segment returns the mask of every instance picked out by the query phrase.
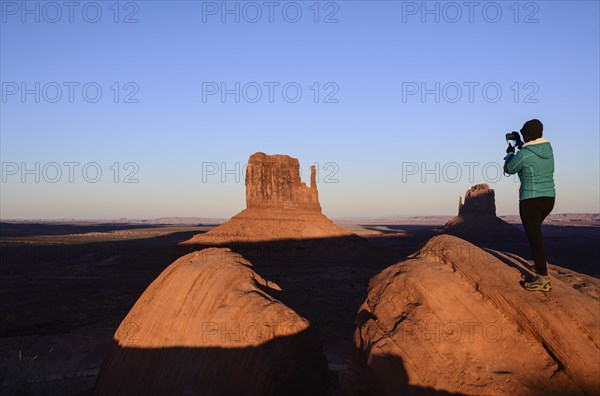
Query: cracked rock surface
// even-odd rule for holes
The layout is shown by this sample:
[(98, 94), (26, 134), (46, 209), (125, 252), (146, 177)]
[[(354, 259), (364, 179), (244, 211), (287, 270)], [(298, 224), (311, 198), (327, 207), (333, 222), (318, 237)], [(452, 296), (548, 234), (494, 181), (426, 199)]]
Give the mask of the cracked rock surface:
[(517, 256), (480, 248), (455, 236), (443, 235), (430, 239), (422, 249), (407, 259), (386, 269), (371, 280), (367, 297), (357, 315), (351, 366), (344, 376), (343, 386), (348, 394), (364, 395), (428, 394), (437, 391), (469, 395), (510, 394), (549, 395), (595, 395), (600, 390), (600, 280), (555, 266), (548, 266), (553, 288), (550, 293), (525, 291), (519, 283), (529, 271), (529, 264)]
[(176, 395), (198, 394), (215, 395), (286, 395), (327, 393), (327, 364), (318, 335), (307, 320), (272, 296), (280, 289), (278, 285), (263, 278), (253, 270), (252, 264), (240, 255), (223, 248), (210, 248), (185, 255), (170, 265), (149, 285), (118, 328), (98, 376), (95, 395), (165, 394)]

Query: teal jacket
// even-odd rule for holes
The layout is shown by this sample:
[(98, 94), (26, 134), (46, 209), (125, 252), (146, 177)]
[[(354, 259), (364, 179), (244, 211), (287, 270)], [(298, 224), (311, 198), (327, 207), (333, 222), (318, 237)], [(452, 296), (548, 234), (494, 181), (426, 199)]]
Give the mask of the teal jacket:
[(519, 178), (521, 183), (519, 193), (519, 199), (522, 200), (540, 197), (556, 197), (554, 178), (554, 162), (553, 151), (549, 141), (543, 137), (524, 144), (521, 149), (517, 154), (509, 153), (505, 158), (504, 170), (510, 174), (518, 173)]

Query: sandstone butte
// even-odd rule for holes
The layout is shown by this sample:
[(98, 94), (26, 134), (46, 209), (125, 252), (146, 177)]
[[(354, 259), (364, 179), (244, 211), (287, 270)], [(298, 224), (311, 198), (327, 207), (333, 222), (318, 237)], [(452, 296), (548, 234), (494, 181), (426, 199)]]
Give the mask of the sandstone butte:
[(210, 248), (183, 256), (170, 265), (151, 283), (132, 308), (115, 333), (111, 347), (102, 365), (96, 384), (95, 395), (296, 395), (325, 393), (327, 388), (327, 363), (317, 334), (310, 326), (309, 322), (271, 295), (279, 289), (277, 285), (264, 279), (253, 270), (251, 263), (229, 249)]
[(442, 231), (446, 233), (464, 237), (492, 236), (497, 237), (518, 237), (521, 233), (517, 228), (509, 224), (496, 216), (495, 195), (494, 190), (489, 188), (488, 184), (476, 184), (466, 191), (464, 201), (459, 197), (458, 215), (449, 220), (445, 225)]
[(407, 259), (384, 270), (370, 281), (367, 297), (357, 315), (351, 366), (342, 377), (342, 383), (348, 395), (373, 395), (426, 394), (435, 393), (475, 395), (599, 395), (600, 389), (600, 280), (552, 265), (548, 268), (554, 286), (550, 293), (524, 291), (519, 283), (531, 267), (520, 257), (492, 250), (485, 251), (470, 243), (448, 234), (432, 238), (422, 249)]
[(318, 195), (315, 166), (311, 166), (310, 187), (301, 181), (299, 161), (286, 155), (268, 155), (259, 152), (250, 156), (246, 173), (246, 208), (223, 224), (203, 234), (196, 235), (184, 244), (195, 244), (216, 245), (230, 243), (257, 242), (284, 240), (295, 240), (339, 237), (359, 238), (346, 229), (335, 224), (322, 213)]

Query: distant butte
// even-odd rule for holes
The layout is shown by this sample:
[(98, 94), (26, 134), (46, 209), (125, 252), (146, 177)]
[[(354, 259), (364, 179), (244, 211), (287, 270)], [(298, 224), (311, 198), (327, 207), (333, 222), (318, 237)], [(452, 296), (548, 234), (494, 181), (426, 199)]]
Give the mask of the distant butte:
[(311, 167), (310, 187), (301, 181), (299, 160), (286, 155), (269, 155), (259, 152), (250, 156), (246, 173), (246, 209), (242, 211), (223, 224), (203, 234), (196, 235), (183, 244), (201, 244), (220, 245), (230, 243), (256, 242), (282, 240), (293, 240), (348, 237), (354, 239), (360, 239), (356, 235), (339, 226), (322, 214), (317, 187), (315, 166)]
[(448, 221), (445, 225), (442, 231), (449, 234), (457, 235), (469, 240), (475, 238), (494, 236), (516, 236), (520, 235), (520, 231), (515, 227), (509, 224), (496, 216), (495, 193), (493, 189), (489, 188), (489, 184), (476, 184), (466, 191), (464, 201), (459, 197), (458, 215)]
[(459, 215), (478, 214), (489, 215), (496, 216), (495, 193), (493, 189), (490, 189), (488, 184), (478, 184), (471, 187), (465, 194), (465, 200), (463, 205), (462, 201), (462, 197), (459, 197)]
[(299, 160), (286, 155), (269, 155), (259, 152), (250, 156), (248, 163), (246, 177), (246, 200), (247, 208), (262, 208), (271, 209), (275, 208), (288, 209), (300, 209), (321, 212), (316, 182), (316, 167), (311, 165), (311, 176), (310, 187), (301, 181)]

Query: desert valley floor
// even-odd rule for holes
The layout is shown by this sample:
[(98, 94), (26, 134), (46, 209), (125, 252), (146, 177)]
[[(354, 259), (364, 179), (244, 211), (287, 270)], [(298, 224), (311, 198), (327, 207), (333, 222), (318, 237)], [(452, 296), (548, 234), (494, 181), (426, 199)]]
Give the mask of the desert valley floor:
[[(211, 229), (216, 225), (174, 225), (83, 222), (7, 222), (1, 224), (0, 233), (2, 285), (0, 303), (0, 381), (3, 394), (91, 394), (104, 354), (119, 324), (148, 285), (170, 264), (179, 257), (203, 247), (179, 244)], [(341, 220), (336, 222), (366, 240), (357, 252), (334, 240), (315, 240), (245, 243), (233, 248), (252, 263), (256, 272), (282, 289), (275, 297), (307, 319), (317, 328), (328, 363), (332, 393), (336, 395), (338, 374), (348, 366), (357, 310), (366, 297), (369, 279), (416, 251), (429, 239), (438, 234), (447, 218), (424, 217), (399, 219)], [(599, 227), (596, 218), (576, 216), (572, 218), (556, 215), (544, 227), (550, 263), (594, 277), (600, 277)], [(526, 239), (523, 233), (517, 240), (474, 236), (477, 246), (511, 253), (530, 260)]]

